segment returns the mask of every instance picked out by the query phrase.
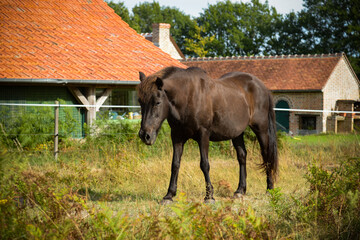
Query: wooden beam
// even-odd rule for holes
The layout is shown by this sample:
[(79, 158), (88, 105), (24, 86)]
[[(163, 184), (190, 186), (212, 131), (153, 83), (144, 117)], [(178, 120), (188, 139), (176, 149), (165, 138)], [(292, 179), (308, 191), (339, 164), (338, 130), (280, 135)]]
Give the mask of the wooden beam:
[[(90, 105), (88, 100), (87, 99), (81, 92), (78, 88), (73, 87), (69, 87), (69, 89), (73, 95), (78, 101), (84, 105)], [(86, 108), (88, 112), (89, 111), (89, 107), (87, 106), (84, 107)]]
[(87, 100), (89, 105), (93, 105), (93, 107), (89, 107), (89, 109), (87, 113), (87, 122), (89, 126), (91, 126), (96, 118), (96, 88), (94, 87), (89, 87), (87, 90)]
[(103, 93), (102, 92), (102, 96), (96, 101), (96, 111), (99, 111), (100, 108), (106, 100), (110, 94), (112, 90), (111, 88), (106, 88), (108, 89), (105, 89)]

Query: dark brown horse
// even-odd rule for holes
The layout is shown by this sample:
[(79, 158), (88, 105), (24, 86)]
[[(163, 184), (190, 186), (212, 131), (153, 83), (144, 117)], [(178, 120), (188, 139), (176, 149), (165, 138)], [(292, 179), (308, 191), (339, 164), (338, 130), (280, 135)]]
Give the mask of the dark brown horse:
[(210, 180), (209, 173), (210, 168), (208, 159), (209, 141), (219, 141), (231, 139), (236, 150), (238, 162), (240, 166), (238, 187), (234, 194), (234, 198), (246, 193), (246, 150), (243, 137), (245, 128), (249, 126), (254, 131), (260, 144), (263, 161), (262, 165), (267, 176), (267, 189), (273, 189), (273, 182), (278, 168), (276, 133), (272, 98), (270, 92), (261, 81), (252, 75), (239, 72), (234, 72), (223, 75), (220, 79), (214, 80), (208, 77), (204, 70), (197, 68), (182, 69), (174, 67), (169, 67), (147, 77), (140, 72), (141, 83), (137, 86), (142, 115), (141, 128), (138, 135), (146, 145), (151, 145), (155, 142), (159, 129), (166, 118), (171, 128), (171, 135), (173, 146), (173, 154), (170, 183), (167, 194), (163, 199), (163, 203), (170, 201), (176, 195), (178, 174), (184, 145), (188, 139), (194, 139), (199, 145), (201, 158), (200, 167), (204, 174), (206, 185), (206, 192), (205, 201), (213, 201), (213, 187)]

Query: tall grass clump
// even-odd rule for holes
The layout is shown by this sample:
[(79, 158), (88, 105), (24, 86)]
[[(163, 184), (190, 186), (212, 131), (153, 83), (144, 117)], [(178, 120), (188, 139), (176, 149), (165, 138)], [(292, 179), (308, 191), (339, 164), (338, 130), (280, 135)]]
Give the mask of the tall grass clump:
[(309, 192), (304, 196), (286, 195), (282, 193), (280, 188), (275, 189), (270, 191), (271, 197), (270, 204), (279, 219), (274, 221), (278, 223), (278, 227), (289, 234), (291, 233), (295, 236), (301, 236), (307, 238), (332, 239), (359, 239), (360, 233), (360, 158), (351, 158), (341, 162), (339, 166), (328, 169), (326, 167), (313, 163), (308, 168), (308, 172), (305, 177), (309, 184)]
[[(272, 239), (275, 234), (269, 222), (263, 217), (259, 217), (251, 207), (243, 207), (233, 206), (230, 201), (219, 205), (206, 205), (202, 203), (189, 201), (185, 194), (180, 194), (175, 203), (169, 206), (163, 206), (157, 205), (149, 209), (142, 211), (130, 209), (114, 210), (110, 208), (108, 202), (113, 200), (93, 200), (81, 191), (80, 186), (73, 182), (60, 171), (53, 169), (47, 169), (40, 171), (35, 168), (28, 168), (30, 158), (22, 162), (18, 162), (14, 156), (3, 153), (0, 157), (2, 169), (0, 187), (0, 234), (2, 239), (251, 239)], [(17, 162), (17, 167), (11, 167), (5, 158)], [(62, 169), (63, 162), (57, 168)], [(81, 181), (88, 181), (85, 176)]]

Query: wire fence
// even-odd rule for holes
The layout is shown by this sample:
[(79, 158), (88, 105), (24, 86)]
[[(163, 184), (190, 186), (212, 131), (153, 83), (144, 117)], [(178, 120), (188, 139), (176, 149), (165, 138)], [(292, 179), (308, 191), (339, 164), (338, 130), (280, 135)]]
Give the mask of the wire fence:
[[(83, 108), (90, 107), (94, 108), (98, 106), (96, 105), (83, 105), (77, 104), (79, 105), (73, 104), (36, 104), (28, 103), (30, 104), (18, 103), (0, 103), (0, 106), (17, 106), (32, 107), (30, 106), (39, 107), (72, 107)], [(299, 112), (303, 112), (324, 113), (341, 113), (356, 114), (360, 114), (360, 111), (348, 111), (328, 110), (324, 110), (304, 109), (296, 109), (278, 108), (274, 108), (275, 111), (282, 111)], [(126, 109), (130, 109), (135, 108), (140, 109), (140, 106), (136, 105), (102, 105), (101, 108), (119, 109), (121, 108)]]
[[(64, 137), (69, 136), (69, 131), (76, 131), (82, 133), (76, 135), (77, 138), (81, 138), (85, 136), (83, 126), (85, 122), (84, 116), (85, 112), (80, 109), (89, 108), (96, 108), (96, 105), (81, 105), (61, 103), (54, 103), (0, 103), (0, 137), (7, 137), (12, 139), (16, 144), (20, 144), (20, 141), (27, 141), (26, 137), (38, 138), (41, 136), (49, 140), (50, 139), (57, 136)], [(120, 118), (125, 121), (129, 121), (130, 116), (124, 119), (124, 114), (119, 116), (115, 110), (120, 110), (124, 112), (128, 112), (135, 109), (140, 111), (140, 106), (136, 105), (102, 105), (97, 115), (103, 119), (110, 120), (118, 119)], [(294, 109), (274, 108), (275, 111), (279, 112), (283, 111), (290, 112), (317, 113), (329, 115), (330, 114), (343, 114), (360, 115), (359, 111), (318, 110), (308, 109)], [(117, 132), (119, 131), (109, 132), (96, 130), (92, 133), (98, 136), (112, 136), (116, 135), (121, 136), (136, 136), (138, 132)], [(65, 109), (70, 109), (73, 111), (65, 111), (61, 112), (58, 134), (54, 133), (54, 108)], [(285, 130), (287, 129), (278, 122), (276, 122), (279, 129)], [(14, 140), (14, 137), (22, 138)], [(14, 130), (15, 126), (20, 129)]]

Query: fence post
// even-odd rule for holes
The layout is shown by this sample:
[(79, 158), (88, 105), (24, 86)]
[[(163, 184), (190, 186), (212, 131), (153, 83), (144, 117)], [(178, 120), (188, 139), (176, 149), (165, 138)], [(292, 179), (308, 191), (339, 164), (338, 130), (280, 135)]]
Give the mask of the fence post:
[(58, 132), (59, 122), (59, 101), (55, 101), (55, 105), (54, 118), (54, 150), (54, 155), (56, 161), (58, 157), (58, 146), (59, 136)]

